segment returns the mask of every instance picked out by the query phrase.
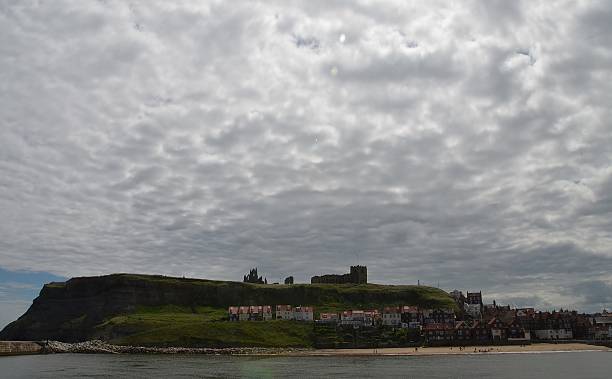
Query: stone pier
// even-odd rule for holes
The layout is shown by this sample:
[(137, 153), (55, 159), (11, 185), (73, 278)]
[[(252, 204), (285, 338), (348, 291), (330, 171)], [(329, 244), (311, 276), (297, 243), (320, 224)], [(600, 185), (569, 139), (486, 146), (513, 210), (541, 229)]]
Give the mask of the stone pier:
[(43, 348), (41, 343), (39, 343), (32, 341), (0, 341), (0, 356), (13, 355), (37, 354), (41, 353)]

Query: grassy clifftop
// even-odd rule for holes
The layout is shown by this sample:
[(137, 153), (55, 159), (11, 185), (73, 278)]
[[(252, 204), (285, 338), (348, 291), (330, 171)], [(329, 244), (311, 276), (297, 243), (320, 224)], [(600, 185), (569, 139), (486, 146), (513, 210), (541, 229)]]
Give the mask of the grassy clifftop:
[(448, 294), (438, 289), (424, 286), (396, 286), (369, 284), (355, 285), (302, 284), (286, 285), (263, 285), (234, 282), (128, 274), (115, 274), (106, 276), (75, 278), (68, 281), (46, 284), (27, 312), (0, 332), (0, 339), (23, 339), (27, 340), (54, 339), (65, 341), (76, 341), (99, 337), (126, 344), (193, 346), (310, 346), (312, 338), (312, 327), (306, 324), (278, 321), (255, 323), (232, 323), (225, 321), (227, 306), (232, 305), (267, 305), (286, 304), (315, 306), (316, 313), (354, 308), (379, 308), (390, 305), (416, 305), (424, 307), (455, 307)]

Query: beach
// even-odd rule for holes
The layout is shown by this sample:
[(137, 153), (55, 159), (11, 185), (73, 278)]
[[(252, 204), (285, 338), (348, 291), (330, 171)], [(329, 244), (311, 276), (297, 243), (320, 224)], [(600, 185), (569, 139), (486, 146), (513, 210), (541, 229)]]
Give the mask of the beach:
[(395, 348), (363, 349), (322, 349), (294, 352), (288, 352), (283, 355), (333, 356), (331, 355), (346, 356), (369, 356), (373, 355), (394, 356), (441, 355), (476, 354), (535, 353), (582, 351), (608, 351), (612, 352), (612, 349), (604, 346), (592, 345), (580, 343), (564, 343), (560, 344), (546, 343), (536, 343), (538, 344), (524, 345), (492, 346), (467, 346), (460, 349), (459, 347), (420, 347), (416, 349), (408, 347)]

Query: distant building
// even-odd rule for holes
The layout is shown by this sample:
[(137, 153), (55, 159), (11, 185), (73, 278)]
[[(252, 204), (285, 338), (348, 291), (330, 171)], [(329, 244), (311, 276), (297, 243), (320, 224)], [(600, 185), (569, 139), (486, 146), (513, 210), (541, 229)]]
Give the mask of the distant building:
[(468, 304), (477, 304), (481, 306), (483, 305), (482, 299), (482, 295), (481, 291), (477, 292), (467, 292), (466, 299)]
[(239, 307), (235, 306), (230, 306), (228, 309), (228, 317), (229, 321), (239, 321)]
[(573, 335), (572, 330), (568, 329), (541, 329), (539, 330), (535, 330), (535, 334), (538, 339), (543, 340), (553, 340), (572, 339)]
[(507, 333), (506, 325), (498, 318), (493, 318), (486, 324), (490, 330), (491, 334), (491, 340), (496, 341), (505, 340), (507, 337), (506, 333)]
[(249, 307), (247, 306), (240, 306), (239, 309), (239, 321), (248, 321), (250, 312), (249, 311)]
[(481, 305), (479, 304), (472, 304), (466, 303), (464, 306), (464, 310), (467, 315), (476, 320), (478, 320), (482, 319)]
[(397, 327), (401, 325), (402, 321), (401, 307), (384, 307), (382, 315), (382, 324), (386, 326), (390, 326)]
[(455, 336), (455, 326), (451, 324), (443, 324), (433, 323), (427, 325), (423, 327), (423, 335), (428, 342), (432, 343), (449, 343), (453, 341)]
[(403, 306), (401, 309), (401, 320), (403, 324), (410, 325), (420, 325), (423, 321), (423, 316), (418, 307), (414, 306)]
[(449, 324), (454, 324), (456, 317), (455, 312), (451, 309), (435, 309), (432, 311), (431, 318), (433, 319), (434, 323)]
[(508, 341), (530, 341), (530, 332), (525, 330), (520, 321), (515, 317), (507, 326), (507, 335)]
[(279, 320), (294, 320), (294, 313), (291, 305), (277, 305), (276, 308), (276, 319)]
[(248, 319), (251, 321), (263, 321), (263, 307), (261, 306), (250, 306), (249, 309), (249, 315)]
[(263, 310), (262, 316), (264, 321), (267, 321), (272, 320), (273, 313), (272, 311), (272, 307), (268, 305), (264, 305), (266, 306), (262, 306), (262, 312)]
[(466, 322), (462, 321), (455, 323), (455, 337), (457, 341), (462, 342), (470, 341), (472, 338), (471, 328), (469, 326)]
[(339, 320), (338, 314), (336, 313), (320, 313), (318, 322), (323, 323), (337, 323)]
[(332, 274), (328, 274), (319, 276), (313, 276), (310, 283), (315, 284), (321, 283), (326, 284), (345, 284), (349, 283), (356, 284), (367, 284), (367, 266), (350, 266), (350, 273), (341, 275)]
[(286, 285), (294, 284), (294, 277), (292, 276), (288, 276), (290, 277), (285, 278), (284, 283)]
[(295, 321), (313, 321), (314, 319), (314, 314), (313, 309), (312, 307), (304, 306), (299, 306), (294, 308), (293, 312)]
[(364, 311), (364, 326), (374, 326), (379, 324), (380, 322), (381, 317), (380, 312), (376, 309), (372, 310), (368, 310)]
[(356, 327), (364, 325), (365, 321), (365, 316), (364, 311), (360, 310), (351, 310), (347, 311), (343, 311), (341, 315), (341, 325), (352, 325)]

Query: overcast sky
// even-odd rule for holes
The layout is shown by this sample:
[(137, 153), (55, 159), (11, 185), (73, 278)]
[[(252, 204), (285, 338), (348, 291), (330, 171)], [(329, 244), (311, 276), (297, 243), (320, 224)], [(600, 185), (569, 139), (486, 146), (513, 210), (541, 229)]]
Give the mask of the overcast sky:
[(612, 1), (328, 1), (179, 1), (174, 6), (166, 1), (6, 1), (0, 2), (0, 265), (5, 273), (35, 271), (66, 277), (131, 272), (238, 280), (254, 265), (271, 283), (292, 274), (301, 283), (320, 273), (344, 273), (352, 263), (367, 265), (371, 282), (397, 284), (425, 283), (447, 289), (482, 290), (486, 298), (521, 306), (572, 307), (592, 312), (612, 304)]

